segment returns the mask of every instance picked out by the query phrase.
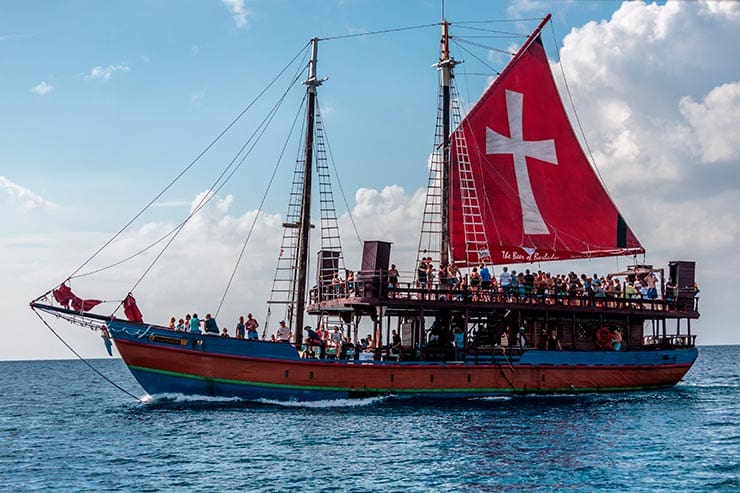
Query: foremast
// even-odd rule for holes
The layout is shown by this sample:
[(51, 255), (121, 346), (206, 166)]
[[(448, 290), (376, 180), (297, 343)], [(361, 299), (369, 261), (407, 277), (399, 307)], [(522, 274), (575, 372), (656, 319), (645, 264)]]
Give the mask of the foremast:
[(441, 25), (440, 58), (437, 65), (440, 72), (440, 86), (442, 94), (442, 123), (443, 139), (441, 177), (441, 218), (440, 265), (446, 265), (449, 260), (450, 243), (449, 220), (450, 151), (450, 117), (451, 81), (454, 76), (454, 67), (456, 63), (454, 59), (450, 57), (449, 46), (449, 23), (443, 18)]
[(307, 101), (305, 147), (304, 168), (301, 210), (299, 229), (297, 286), (295, 292), (295, 313), (293, 333), (295, 344), (301, 344), (303, 337), (304, 316), (306, 303), (306, 284), (309, 265), (308, 254), (311, 223), (310, 212), (311, 208), (312, 174), (314, 147), (314, 130), (317, 87), (324, 81), (318, 79), (316, 75), (318, 43), (319, 38), (312, 38), (311, 43), (311, 55), (308, 68), (308, 78), (304, 83), (307, 87)]

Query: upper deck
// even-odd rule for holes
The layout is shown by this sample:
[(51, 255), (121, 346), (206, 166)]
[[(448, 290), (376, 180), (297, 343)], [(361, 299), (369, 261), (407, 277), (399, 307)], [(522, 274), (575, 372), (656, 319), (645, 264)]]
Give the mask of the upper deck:
[(533, 290), (528, 292), (477, 287), (478, 288), (451, 289), (446, 287), (421, 288), (411, 283), (399, 284), (394, 288), (380, 281), (380, 276), (360, 272), (356, 282), (329, 285), (311, 290), (308, 312), (312, 314), (354, 312), (361, 314), (375, 314), (378, 307), (382, 307), (386, 315), (400, 315), (423, 312), (428, 313), (448, 310), (473, 313), (488, 313), (502, 309), (532, 312), (557, 312), (577, 316), (607, 315), (612, 316), (636, 315), (642, 318), (672, 319), (676, 318), (699, 319), (699, 298), (687, 293), (667, 293), (656, 299), (631, 298), (582, 294), (574, 295)]

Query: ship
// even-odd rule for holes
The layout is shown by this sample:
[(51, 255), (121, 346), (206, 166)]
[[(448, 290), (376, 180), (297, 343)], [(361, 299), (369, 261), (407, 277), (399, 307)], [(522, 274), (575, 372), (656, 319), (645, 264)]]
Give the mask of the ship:
[[(67, 280), (30, 303), (40, 317), (52, 315), (99, 331), (108, 343), (112, 341), (134, 378), (148, 394), (228, 397), (252, 400), (307, 401), (385, 396), (432, 399), (463, 399), (520, 394), (568, 394), (646, 390), (674, 387), (691, 367), (698, 355), (691, 323), (699, 318), (694, 262), (680, 259), (660, 268), (637, 261), (644, 248), (614, 204), (580, 144), (561, 99), (541, 38), (548, 14), (532, 32), (470, 110), (463, 114), (454, 83), (457, 63), (450, 53), (450, 22), (440, 21), (439, 91), (437, 123), (416, 263), (405, 278), (391, 261), (392, 242), (377, 240), (363, 242), (361, 267), (352, 272), (344, 268), (332, 200), (326, 191), (326, 149), (316, 97), (323, 80), (317, 74), (319, 37), (309, 41), (305, 99), (304, 146), (296, 170), (269, 309), (281, 312), (282, 337), (224, 337), (219, 334), (145, 321), (131, 292), (120, 303), (125, 315), (95, 313), (98, 301), (76, 297)], [(632, 256), (635, 265), (607, 275), (551, 274), (543, 263), (610, 256)], [(319, 174), (322, 243), (310, 278), (313, 178)], [(285, 293), (284, 302), (272, 298), (274, 293)], [(372, 334), (359, 340), (360, 330)]]

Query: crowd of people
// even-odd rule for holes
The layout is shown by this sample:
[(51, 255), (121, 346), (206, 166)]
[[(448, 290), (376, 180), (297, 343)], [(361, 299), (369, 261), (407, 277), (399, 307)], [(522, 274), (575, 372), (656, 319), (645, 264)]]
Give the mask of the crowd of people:
[(305, 356), (309, 357), (347, 359), (372, 359), (372, 354), (379, 350), (387, 351), (391, 355), (399, 355), (402, 348), (402, 340), (400, 335), (396, 330), (392, 330), (389, 343), (381, 346), (370, 334), (357, 340), (353, 340), (349, 335), (345, 335), (340, 327), (335, 325), (331, 330), (325, 329), (321, 326), (315, 331), (309, 325), (303, 330), (306, 335), (305, 344), (306, 349)]
[[(215, 318), (209, 312), (204, 319), (200, 319), (197, 313), (193, 313), (177, 320), (176, 317), (171, 317), (168, 326), (169, 329), (178, 331), (189, 332), (194, 334), (213, 335), (219, 335), (225, 337), (230, 337), (228, 329), (225, 327), (219, 328)], [(245, 320), (244, 316), (240, 316), (238, 321), (234, 329), (234, 335), (237, 339), (256, 340), (260, 339), (257, 330), (259, 324), (250, 312)]]
[[(653, 271), (626, 276), (624, 281), (613, 275), (578, 275), (574, 272), (554, 275), (540, 270), (536, 272), (525, 269), (522, 273), (504, 266), (499, 276), (494, 276), (485, 263), (471, 269), (468, 274), (463, 274), (455, 264), (442, 265), (439, 270), (435, 269), (430, 256), (421, 259), (416, 272), (416, 291), (419, 297), (426, 298), (433, 290), (442, 299), (455, 296), (459, 299), (467, 299), (473, 301), (566, 303), (574, 298), (579, 300), (579, 304), (593, 304), (600, 300), (619, 298), (637, 300), (657, 300), (663, 297), (659, 291), (660, 281)], [(398, 272), (391, 274), (389, 270), (388, 285), (391, 290), (391, 296), (398, 297)], [(670, 279), (666, 285), (668, 293), (675, 287)]]

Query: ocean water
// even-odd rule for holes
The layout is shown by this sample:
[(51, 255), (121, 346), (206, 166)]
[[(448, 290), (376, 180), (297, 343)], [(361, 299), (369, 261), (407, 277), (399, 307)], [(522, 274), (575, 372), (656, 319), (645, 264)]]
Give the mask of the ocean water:
[[(99, 378), (79, 361), (1, 362), (0, 376), (0, 491), (216, 491), (674, 491), (740, 491), (740, 346), (701, 347), (699, 359), (684, 381), (672, 389), (650, 392), (543, 397), (519, 397), (438, 403), (410, 403), (390, 398), (287, 405), (265, 402), (190, 400), (182, 397), (139, 403)], [(92, 364), (136, 395), (144, 395), (120, 360), (94, 360)]]

